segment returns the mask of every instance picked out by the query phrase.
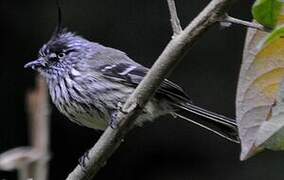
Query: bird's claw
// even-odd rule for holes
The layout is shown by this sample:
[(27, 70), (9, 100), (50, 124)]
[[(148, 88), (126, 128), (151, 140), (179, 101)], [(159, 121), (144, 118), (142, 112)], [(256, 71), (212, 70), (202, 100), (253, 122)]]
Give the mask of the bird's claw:
[(109, 124), (109, 125), (112, 129), (116, 129), (118, 126), (118, 112), (120, 112), (124, 114), (128, 113), (124, 111), (123, 108), (123, 104), (120, 102), (118, 102), (117, 105), (117, 111), (113, 112), (112, 115), (111, 120)]
[(123, 105), (125, 105), (120, 102), (118, 102), (117, 106), (117, 110), (124, 114), (128, 113), (124, 110), (123, 109)]
[(89, 150), (87, 150), (79, 159), (79, 163), (82, 168), (85, 169), (86, 169), (86, 160), (89, 160), (90, 159), (89, 154)]
[(117, 119), (112, 117), (111, 121), (110, 121), (109, 125), (112, 129), (116, 129), (118, 126)]

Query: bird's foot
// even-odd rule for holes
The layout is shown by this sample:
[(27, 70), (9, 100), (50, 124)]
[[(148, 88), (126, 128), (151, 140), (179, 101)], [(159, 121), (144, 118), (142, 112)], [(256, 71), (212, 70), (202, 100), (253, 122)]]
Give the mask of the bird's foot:
[(81, 167), (85, 170), (86, 168), (86, 160), (89, 160), (90, 159), (89, 155), (89, 151), (91, 150), (87, 150), (79, 159), (79, 163)]
[(118, 102), (117, 106), (117, 110), (122, 113), (124, 114), (128, 114), (127, 113), (124, 109), (123, 111), (123, 105), (125, 105), (120, 102)]
[(110, 123), (109, 121), (109, 125), (112, 129), (116, 129), (118, 126), (117, 116), (117, 112), (113, 112), (115, 113), (112, 113)]
[(109, 126), (114, 129), (115, 129), (117, 128), (119, 123), (118, 122), (118, 116), (119, 112), (123, 113), (124, 114), (128, 113), (127, 112), (123, 110), (123, 105), (120, 101), (119, 103), (118, 101), (116, 111), (112, 113), (111, 118), (111, 122), (110, 120)]

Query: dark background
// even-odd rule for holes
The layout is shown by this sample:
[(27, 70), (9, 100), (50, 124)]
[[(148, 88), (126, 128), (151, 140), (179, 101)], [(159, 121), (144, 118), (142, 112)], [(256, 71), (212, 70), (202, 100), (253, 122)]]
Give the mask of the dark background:
[[(226, 141), (198, 127), (178, 119), (164, 117), (157, 121), (131, 132), (117, 152), (112, 157), (98, 175), (97, 179), (175, 180), (196, 179), (200, 180), (211, 179), (249, 180), (253, 179), (264, 180), (269, 179), (276, 180), (284, 178), (283, 169), (283, 153), (266, 152), (244, 162), (239, 161), (240, 146)], [(16, 0), (0, 0), (1, 41), (0, 58), (0, 80), (1, 84), (0, 95), (1, 102), (0, 153), (11, 148), (28, 144), (27, 137), (27, 124), (25, 104), (25, 93), (33, 87), (35, 73), (23, 68), (24, 63), (37, 57), (37, 51), (49, 38), (55, 26), (57, 16), (55, 2), (48, 0), (32, 0), (28, 1)], [(64, 0), (63, 5), (63, 17), (65, 26), (89, 39), (127, 52), (132, 58), (146, 66), (150, 67), (170, 39), (172, 34), (166, 0), (126, 0), (122, 1), (108, 0)], [(195, 104), (230, 117), (234, 117), (234, 106), (238, 74), (245, 34), (245, 28), (234, 25), (230, 28), (224, 30), (217, 26), (213, 27), (201, 38), (171, 75), (170, 78), (182, 86), (188, 93)], [(52, 156), (50, 164), (50, 179), (55, 180), (64, 179), (76, 165), (80, 156), (95, 143), (101, 133), (87, 128), (78, 126), (70, 122), (52, 106), (51, 139), (51, 148)], [(184, 28), (210, 0), (176, 0), (179, 17)], [(230, 15), (244, 19), (250, 20), (250, 3), (246, 1), (239, 1), (231, 11)], [(16, 179), (15, 173), (0, 172), (0, 179)]]

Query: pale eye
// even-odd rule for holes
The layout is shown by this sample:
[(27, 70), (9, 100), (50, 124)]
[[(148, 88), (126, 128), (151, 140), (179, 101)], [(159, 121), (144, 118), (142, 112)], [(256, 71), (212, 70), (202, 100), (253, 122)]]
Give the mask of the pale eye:
[(57, 57), (61, 59), (62, 58), (65, 56), (65, 53), (62, 52), (58, 54)]

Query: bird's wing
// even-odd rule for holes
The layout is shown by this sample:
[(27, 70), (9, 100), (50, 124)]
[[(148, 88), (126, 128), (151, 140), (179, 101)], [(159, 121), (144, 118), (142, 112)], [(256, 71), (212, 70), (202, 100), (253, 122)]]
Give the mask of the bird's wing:
[[(133, 87), (136, 87), (142, 80), (148, 71), (148, 68), (142, 66), (138, 64), (122, 63), (116, 63), (118, 64), (108, 65), (104, 65), (100, 67), (102, 74), (109, 78), (117, 78), (124, 82)], [(169, 80), (165, 79), (160, 86), (156, 93), (156, 96), (166, 98), (173, 101), (179, 100), (183, 102), (190, 102), (190, 99), (182, 89), (182, 88), (177, 85)]]
[[(165, 98), (169, 100), (177, 109), (186, 111), (185, 117), (180, 111), (176, 115), (215, 133), (221, 136), (234, 142), (238, 142), (237, 127), (234, 121), (230, 119), (220, 115), (211, 112), (193, 105), (192, 104), (189, 98), (182, 89), (182, 88), (170, 81), (165, 79), (160, 86), (155, 95), (156, 98)], [(104, 48), (98, 53), (97, 53), (93, 60), (94, 66), (93, 66), (103, 74), (105, 78), (116, 78), (116, 81), (120, 81), (126, 85), (130, 86), (134, 88), (139, 84), (147, 73), (148, 69), (132, 60), (124, 53), (118, 50), (110, 48)], [(198, 117), (189, 118), (188, 119), (189, 115), (197, 115)]]
[[(89, 63), (93, 64), (92, 68), (95, 68), (96, 71), (101, 71), (104, 76), (108, 78), (116, 78), (117, 81), (122, 81), (126, 84), (132, 87), (136, 87), (142, 80), (148, 71), (149, 69), (137, 63), (131, 59), (123, 52), (119, 50), (111, 48), (105, 47), (101, 47), (101, 49), (97, 52)], [(170, 81), (165, 79), (162, 83), (159, 88), (156, 92), (156, 97), (166, 98), (173, 102), (180, 102), (182, 103), (191, 102), (190, 99), (181, 87)]]
[[(182, 88), (170, 81), (165, 79), (157, 91), (155, 95), (156, 98), (166, 98), (172, 102), (173, 107), (175, 107), (180, 111), (175, 113), (175, 115), (190, 122), (195, 124), (215, 133), (220, 136), (231, 141), (235, 142), (239, 142), (237, 131), (237, 127), (235, 123), (232, 119), (226, 117), (206, 110), (193, 105), (190, 101), (188, 97), (182, 89)], [(133, 64), (127, 63), (119, 63), (117, 64), (109, 65), (105, 65), (100, 68), (102, 73), (107, 78), (117, 78), (123, 83), (128, 85), (132, 87), (136, 87), (141, 81), (146, 74), (148, 69), (140, 65)], [(181, 111), (184, 110), (184, 113)]]

